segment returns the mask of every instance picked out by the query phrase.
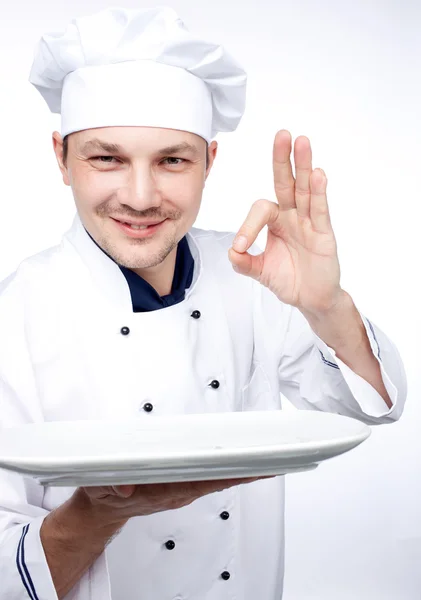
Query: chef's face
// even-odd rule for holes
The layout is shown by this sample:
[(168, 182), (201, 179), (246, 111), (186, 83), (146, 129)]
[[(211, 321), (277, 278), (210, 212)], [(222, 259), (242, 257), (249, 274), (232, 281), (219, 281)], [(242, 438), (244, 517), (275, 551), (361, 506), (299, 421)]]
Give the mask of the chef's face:
[[(204, 139), (194, 134), (175, 130), (145, 127), (105, 127), (76, 132), (68, 136), (67, 159), (63, 162), (62, 138), (58, 132), (53, 133), (54, 147), (65, 184), (71, 186), (77, 209), (83, 224), (98, 244), (120, 265), (133, 269), (144, 269), (159, 265), (174, 251), (178, 243), (195, 222), (200, 206), (204, 185), (216, 155), (217, 143), (212, 141), (208, 149), (208, 165), (206, 159), (207, 145)], [(135, 224), (134, 228), (124, 223)]]

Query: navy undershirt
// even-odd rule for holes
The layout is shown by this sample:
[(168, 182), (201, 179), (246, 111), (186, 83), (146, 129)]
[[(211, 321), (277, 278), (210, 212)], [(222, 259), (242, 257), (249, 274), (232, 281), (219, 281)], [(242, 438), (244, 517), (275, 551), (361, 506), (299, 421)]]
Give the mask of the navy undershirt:
[[(132, 300), (133, 312), (148, 312), (171, 306), (183, 301), (185, 297), (185, 290), (190, 287), (192, 282), (194, 269), (194, 261), (186, 237), (183, 237), (178, 244), (177, 251), (174, 275), (170, 294), (162, 296), (147, 282), (140, 276), (130, 269), (120, 265), (118, 265), (128, 283)], [(85, 228), (86, 231), (92, 240), (114, 263), (119, 264), (101, 248)]]

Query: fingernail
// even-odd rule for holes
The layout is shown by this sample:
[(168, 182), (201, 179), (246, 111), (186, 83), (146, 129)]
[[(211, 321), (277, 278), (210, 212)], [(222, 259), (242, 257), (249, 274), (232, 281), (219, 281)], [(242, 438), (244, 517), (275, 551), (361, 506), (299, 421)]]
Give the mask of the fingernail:
[(237, 251), (239, 252), (243, 252), (246, 250), (247, 246), (247, 239), (245, 236), (241, 235), (234, 240), (233, 248)]

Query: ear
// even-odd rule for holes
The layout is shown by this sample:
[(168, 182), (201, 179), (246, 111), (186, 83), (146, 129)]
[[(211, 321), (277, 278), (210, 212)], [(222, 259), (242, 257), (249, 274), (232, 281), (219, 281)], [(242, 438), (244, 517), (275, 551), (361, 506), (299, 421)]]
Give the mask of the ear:
[(205, 180), (205, 182), (210, 172), (214, 162), (217, 154), (218, 144), (215, 140), (213, 141), (212, 141), (208, 148), (208, 165), (206, 171)]
[(53, 146), (59, 168), (62, 174), (64, 184), (70, 187), (70, 182), (67, 167), (64, 162), (63, 149), (63, 139), (59, 132), (54, 131), (52, 137)]

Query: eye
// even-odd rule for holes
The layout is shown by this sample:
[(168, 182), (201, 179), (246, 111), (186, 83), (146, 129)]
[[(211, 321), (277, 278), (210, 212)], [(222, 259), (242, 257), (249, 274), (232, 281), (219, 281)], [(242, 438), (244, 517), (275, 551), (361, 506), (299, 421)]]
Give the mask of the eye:
[(106, 164), (110, 164), (113, 159), (114, 161), (114, 157), (112, 156), (99, 156), (97, 157), (92, 157), (91, 160), (93, 160), (101, 162)]
[[(171, 161), (166, 164), (169, 164), (171, 166), (177, 166), (187, 161), (184, 159), (176, 157), (167, 157), (163, 162), (167, 161)], [(179, 162), (171, 162), (173, 161), (181, 161)]]

